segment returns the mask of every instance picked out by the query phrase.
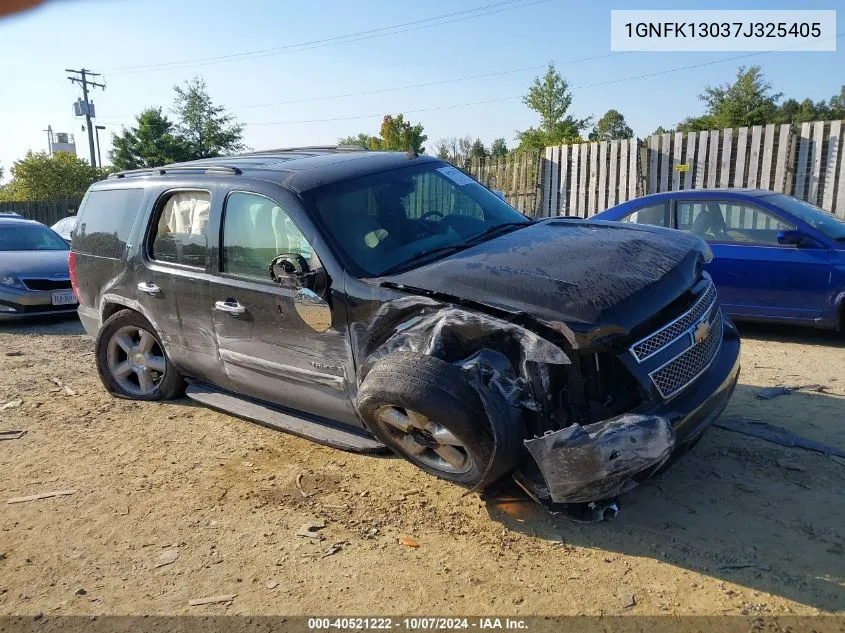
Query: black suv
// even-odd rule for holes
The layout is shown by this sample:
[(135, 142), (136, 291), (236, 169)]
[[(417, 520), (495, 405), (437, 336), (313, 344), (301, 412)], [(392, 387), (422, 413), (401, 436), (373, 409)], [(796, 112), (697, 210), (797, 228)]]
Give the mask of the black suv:
[(456, 167), (429, 156), (338, 148), (297, 148), (253, 153), (115, 174), (91, 187), (81, 206), (69, 262), (83, 326), (96, 338), (96, 360), (103, 383), (114, 395), (146, 401), (186, 395), (207, 405), (343, 449), (374, 453), (387, 447), (431, 474), (478, 489), (510, 473), (535, 498), (547, 504), (575, 504), (613, 498), (635, 478), (653, 473), (695, 440), (726, 405), (738, 378), (739, 336), (720, 309), (712, 282), (702, 269), (710, 250), (700, 238), (658, 228), (555, 218), (533, 222)]

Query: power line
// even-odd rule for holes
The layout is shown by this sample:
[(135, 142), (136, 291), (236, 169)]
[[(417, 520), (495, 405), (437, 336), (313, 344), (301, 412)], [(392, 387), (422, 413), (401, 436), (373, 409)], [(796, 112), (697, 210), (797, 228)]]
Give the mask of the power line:
[(132, 74), (162, 70), (174, 70), (204, 66), (302, 51), (388, 36), (453, 23), (544, 3), (551, 0), (502, 0), (478, 7), (390, 26), (278, 47), (241, 52), (218, 56), (114, 68), (108, 72), (113, 75)]
[[(266, 107), (331, 100), (351, 97), (372, 95), (433, 86), (507, 75), (523, 72), (540, 70), (546, 68), (546, 64), (537, 66), (530, 66), (481, 74), (394, 87), (383, 88), (318, 97), (314, 97), (259, 104), (236, 105), (225, 109), (229, 110)], [(568, 65), (630, 53), (626, 52), (615, 52), (565, 61), (555, 65)]]
[[(257, 108), (325, 101), (360, 96), (364, 96), (441, 85), (501, 76), (523, 72), (541, 70), (546, 68), (546, 64), (534, 66), (529, 66), (493, 72), (434, 81), (353, 92), (311, 97), (274, 102), (255, 104), (245, 104), (225, 107), (224, 109), (231, 112), (243, 109)], [(557, 67), (623, 55), (630, 54), (632, 51), (622, 51), (603, 54), (563, 61), (555, 63)], [(121, 119), (126, 119), (131, 117), (114, 115), (106, 118)]]
[[(769, 51), (759, 51), (701, 63), (667, 69), (660, 71), (625, 77), (587, 84), (571, 86), (572, 90), (595, 87), (654, 77), (667, 74), (753, 57), (791, 48), (796, 46), (789, 46)], [(291, 125), (354, 120), (383, 117), (384, 113), (292, 121), (244, 123), (246, 125), (255, 126)], [(521, 99), (522, 95), (496, 98), (492, 99), (417, 109), (401, 109), (403, 113), (419, 113), (509, 101)], [(845, 33), (839, 33), (833, 39), (844, 37)]]

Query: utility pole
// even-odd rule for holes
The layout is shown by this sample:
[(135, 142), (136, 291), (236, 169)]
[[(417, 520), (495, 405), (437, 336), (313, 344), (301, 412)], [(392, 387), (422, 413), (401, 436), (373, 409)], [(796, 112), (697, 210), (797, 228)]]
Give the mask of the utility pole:
[(51, 125), (49, 124), (47, 129), (42, 131), (47, 133), (48, 144), (47, 149), (49, 157), (52, 157), (53, 153), (52, 146), (53, 148), (53, 135)]
[(67, 78), (74, 83), (78, 83), (82, 87), (83, 93), (84, 112), (88, 136), (90, 157), (91, 165), (96, 167), (96, 160), (94, 140), (94, 133), (91, 122), (91, 106), (88, 96), (88, 86), (105, 88), (105, 84), (90, 80), (88, 77), (99, 77), (100, 73), (94, 73), (89, 70), (83, 68), (79, 70), (67, 69), (65, 71), (79, 76), (70, 76)]
[(99, 136), (99, 130), (105, 130), (107, 126), (101, 125), (95, 125), (96, 144), (99, 167), (102, 168), (102, 164), (100, 147)]

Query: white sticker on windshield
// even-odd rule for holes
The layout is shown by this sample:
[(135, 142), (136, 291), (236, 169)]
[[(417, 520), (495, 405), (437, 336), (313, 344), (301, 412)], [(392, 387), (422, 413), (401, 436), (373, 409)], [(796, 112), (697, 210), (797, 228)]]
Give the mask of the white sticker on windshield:
[(475, 181), (455, 167), (449, 166), (437, 169), (437, 171), (441, 173), (446, 177), (453, 181), (456, 185), (461, 186), (474, 183)]

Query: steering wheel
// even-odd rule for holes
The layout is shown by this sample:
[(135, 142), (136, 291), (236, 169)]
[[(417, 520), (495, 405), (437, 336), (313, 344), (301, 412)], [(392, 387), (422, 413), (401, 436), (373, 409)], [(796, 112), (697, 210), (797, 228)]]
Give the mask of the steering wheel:
[(445, 214), (437, 210), (432, 210), (421, 215), (420, 217), (420, 221), (422, 221), (426, 220), (430, 217), (435, 215), (440, 216), (441, 219), (445, 217)]

